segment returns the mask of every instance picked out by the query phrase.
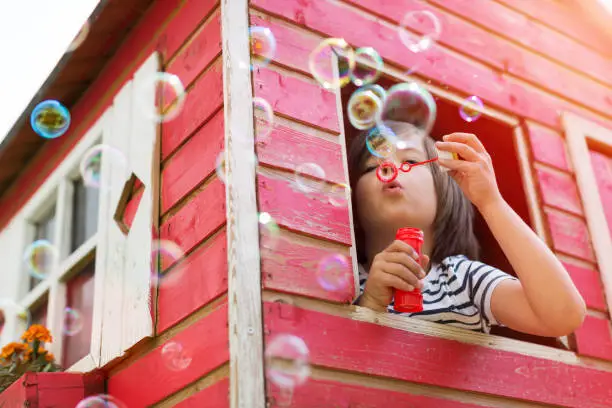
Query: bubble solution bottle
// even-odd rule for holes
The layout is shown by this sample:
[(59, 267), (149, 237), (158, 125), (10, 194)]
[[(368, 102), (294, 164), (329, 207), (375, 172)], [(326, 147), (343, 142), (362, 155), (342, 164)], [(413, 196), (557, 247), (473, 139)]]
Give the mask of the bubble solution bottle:
[[(416, 288), (410, 292), (399, 290), (394, 290), (394, 309), (399, 312), (408, 313), (414, 313), (423, 311), (423, 297), (420, 289)], [(422, 247), (424, 239), (423, 231), (417, 228), (400, 228), (396, 234), (396, 239), (404, 242), (411, 246), (418, 254), (420, 260), (422, 253)]]

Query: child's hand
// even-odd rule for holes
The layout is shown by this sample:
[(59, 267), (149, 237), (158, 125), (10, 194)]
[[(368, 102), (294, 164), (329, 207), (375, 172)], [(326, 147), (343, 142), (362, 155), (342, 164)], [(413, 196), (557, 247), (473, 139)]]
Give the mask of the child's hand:
[(412, 291), (415, 287), (422, 288), (423, 284), (421, 280), (426, 276), (425, 272), (421, 266), (421, 262), (424, 266), (429, 262), (429, 258), (425, 254), (420, 262), (417, 252), (409, 245), (402, 241), (396, 240), (384, 250), (375, 256), (371, 265), (368, 278), (359, 305), (364, 306), (377, 311), (384, 312), (391, 300), (393, 295), (393, 288), (406, 291)]
[(460, 160), (455, 160), (439, 159), (440, 164), (451, 170), (450, 174), (460, 187), (469, 200), (481, 211), (487, 205), (500, 199), (501, 195), (498, 188), (491, 158), (479, 139), (474, 134), (464, 133), (455, 133), (443, 136), (443, 142), (436, 142), (436, 146), (439, 150), (453, 152), (460, 156)]

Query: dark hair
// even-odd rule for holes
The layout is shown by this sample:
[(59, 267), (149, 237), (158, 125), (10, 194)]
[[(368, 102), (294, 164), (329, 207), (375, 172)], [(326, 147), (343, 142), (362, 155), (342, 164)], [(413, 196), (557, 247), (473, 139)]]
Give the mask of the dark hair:
[[(464, 255), (473, 260), (477, 260), (479, 256), (479, 246), (473, 229), (474, 211), (472, 204), (463, 193), (454, 180), (435, 163), (430, 163), (429, 166), (433, 176), (434, 186), (437, 197), (437, 206), (433, 229), (434, 237), (433, 248), (431, 256), (431, 263), (439, 263), (448, 256), (457, 255)], [(357, 183), (364, 171), (365, 164), (371, 154), (367, 149), (366, 141), (369, 131), (360, 132), (352, 141), (348, 150), (348, 156), (349, 176), (351, 189), (358, 260), (361, 264), (367, 262), (363, 246), (364, 242), (364, 233), (358, 222), (358, 207), (354, 194)], [(392, 129), (397, 134), (415, 130), (413, 126), (407, 122), (385, 121), (385, 125)], [(424, 137), (424, 149), (428, 160), (437, 156), (433, 139), (429, 137)]]

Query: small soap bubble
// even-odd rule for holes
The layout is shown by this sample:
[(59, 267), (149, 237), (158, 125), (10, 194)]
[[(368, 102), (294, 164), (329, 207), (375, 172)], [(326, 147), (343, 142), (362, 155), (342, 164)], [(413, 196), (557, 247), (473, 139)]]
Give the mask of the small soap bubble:
[(380, 158), (387, 158), (394, 154), (396, 149), (396, 136), (390, 127), (380, 123), (368, 132), (366, 139), (366, 146), (369, 152), (373, 155)]
[[(183, 268), (181, 261), (185, 255), (180, 246), (176, 243), (169, 240), (159, 239), (153, 241), (151, 247), (151, 263), (153, 267), (151, 275), (151, 284), (156, 287), (161, 286), (168, 286), (173, 284), (182, 278)], [(171, 266), (172, 268), (168, 270)]]
[(126, 406), (120, 401), (112, 396), (103, 394), (92, 396), (86, 398), (82, 400), (77, 404), (76, 408), (126, 408)]
[(32, 320), (30, 311), (26, 308), (15, 301), (11, 299), (7, 298), (0, 298), (0, 310), (4, 315), (5, 319), (10, 315), (16, 316), (23, 322), (26, 327), (30, 326)]
[(334, 183), (331, 187), (329, 193), (329, 201), (333, 206), (338, 207), (345, 207), (348, 205), (348, 201), (350, 196), (350, 187), (343, 183)]
[(163, 346), (161, 353), (164, 363), (170, 370), (175, 371), (181, 371), (187, 368), (191, 364), (192, 360), (191, 354), (185, 349), (183, 345), (177, 342), (171, 341)]
[(216, 160), (216, 173), (219, 180), (225, 184), (227, 179), (227, 169), (225, 155), (225, 151), (222, 151), (218, 156)]
[(42, 239), (34, 242), (26, 248), (24, 256), (24, 261), (31, 276), (39, 280), (44, 280), (50, 275), (59, 257), (59, 254), (57, 249), (50, 241)]
[[(118, 189), (122, 188), (129, 175), (127, 160), (124, 154), (119, 150), (109, 145), (104, 144), (100, 144), (94, 146), (87, 151), (81, 160), (79, 169), (84, 185), (91, 188)], [(108, 179), (103, 182), (102, 177), (102, 161), (108, 161), (110, 170)]]
[(72, 41), (68, 48), (68, 52), (71, 52), (75, 50), (80, 47), (85, 40), (89, 34), (90, 30), (90, 25), (89, 21), (86, 21), (83, 25), (80, 30)]
[(459, 109), (459, 113), (462, 119), (467, 122), (473, 122), (477, 120), (482, 115), (482, 111), (484, 107), (482, 100), (477, 96), (470, 96), (464, 100)]
[(356, 129), (369, 129), (375, 125), (378, 117), (380, 117), (383, 106), (383, 103), (373, 90), (359, 88), (350, 97), (347, 108), (349, 121)]
[(309, 350), (303, 339), (294, 335), (288, 334), (280, 334), (273, 337), (265, 349), (266, 374), (268, 379), (278, 387), (291, 389), (304, 383), (310, 375), (310, 359)]
[(388, 120), (399, 121), (409, 123), (429, 134), (435, 123), (437, 112), (435, 100), (429, 91), (420, 85), (414, 82), (394, 84), (387, 92), (387, 97), (382, 110), (381, 120)]
[(81, 315), (78, 310), (67, 307), (64, 311), (63, 332), (68, 336), (72, 336), (78, 334), (82, 330), (83, 326), (83, 320)]
[[(317, 163), (303, 163), (296, 167), (295, 172), (295, 182), (299, 190), (305, 193), (311, 193), (320, 190), (322, 185), (324, 184), (325, 172)], [(316, 177), (316, 179), (311, 178), (307, 176)]]
[[(178, 76), (167, 72), (158, 72), (141, 83), (137, 93), (137, 97), (142, 108), (142, 112), (149, 118), (159, 123), (163, 122), (167, 122), (177, 117), (184, 106), (186, 98), (186, 92), (181, 80)], [(154, 100), (151, 100), (151, 90), (153, 90), (153, 96)]]
[[(311, 53), (309, 57), (309, 69), (314, 78), (326, 89), (338, 89), (347, 85), (350, 81), (350, 76), (355, 67), (355, 52), (345, 40), (340, 38), (329, 38), (322, 41)], [(339, 72), (337, 78), (335, 74), (336, 68)], [(339, 57), (337, 60), (332, 57), (335, 55)], [(338, 64), (337, 69), (333, 64)]]
[(428, 50), (440, 37), (442, 30), (442, 25), (435, 14), (426, 10), (421, 10), (417, 11), (411, 11), (405, 14), (399, 26), (399, 36), (402, 43), (411, 51), (416, 53)]
[(383, 60), (375, 49), (371, 47), (362, 47), (364, 48), (359, 48), (355, 51), (356, 67), (351, 71), (350, 76), (352, 81), (356, 86), (360, 86), (370, 84), (376, 81), (379, 77), (383, 68), (384, 64)]
[(319, 262), (316, 273), (317, 281), (322, 288), (328, 291), (339, 291), (346, 288), (352, 278), (352, 269), (346, 256), (339, 254), (335, 254), (324, 258)]
[(249, 30), (250, 45), (252, 60), (251, 70), (256, 66), (263, 67), (267, 66), (274, 57), (276, 53), (277, 45), (275, 37), (272, 32), (268, 27), (253, 26)]
[(71, 116), (68, 109), (58, 101), (54, 100), (45, 100), (37, 105), (32, 112), (30, 119), (30, 123), (33, 130), (40, 136), (46, 139), (54, 139), (63, 135), (69, 128), (71, 121)]
[(254, 115), (255, 123), (256, 139), (261, 140), (265, 140), (270, 133), (273, 127), (274, 121), (274, 115), (273, 110), (271, 106), (268, 101), (260, 97), (254, 97), (253, 102)]
[(359, 89), (363, 91), (370, 91), (372, 92), (384, 103), (386, 99), (387, 95), (387, 91), (381, 86), (377, 84), (369, 84), (361, 87)]
[(258, 214), (258, 220), (260, 227), (260, 232), (263, 238), (262, 246), (267, 250), (271, 250), (275, 249), (277, 245), (280, 238), (280, 229), (277, 223), (271, 215), (267, 212), (262, 212)]

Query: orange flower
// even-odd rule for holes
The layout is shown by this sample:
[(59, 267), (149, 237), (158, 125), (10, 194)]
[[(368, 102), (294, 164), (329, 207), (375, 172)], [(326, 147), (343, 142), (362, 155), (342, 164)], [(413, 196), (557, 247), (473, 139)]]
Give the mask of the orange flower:
[(36, 324), (31, 326), (30, 326), (22, 336), (21, 338), (26, 341), (31, 342), (37, 340), (41, 342), (52, 342), (52, 337), (49, 330), (45, 327), (41, 325)]
[(52, 354), (54, 353), (46, 353), (45, 358), (46, 361), (49, 362), (53, 362), (55, 359), (54, 355)]
[[(26, 351), (25, 349), (24, 357), (24, 361), (30, 361), (31, 357), (32, 359), (33, 349), (28, 345)], [(38, 349), (37, 353), (39, 356), (49, 352), (43, 347), (41, 345)]]
[(27, 350), (28, 346), (27, 344), (15, 342), (12, 342), (3, 347), (1, 352), (0, 357), (4, 359), (10, 359), (10, 357), (14, 354), (19, 354)]

